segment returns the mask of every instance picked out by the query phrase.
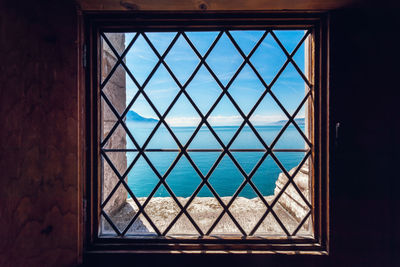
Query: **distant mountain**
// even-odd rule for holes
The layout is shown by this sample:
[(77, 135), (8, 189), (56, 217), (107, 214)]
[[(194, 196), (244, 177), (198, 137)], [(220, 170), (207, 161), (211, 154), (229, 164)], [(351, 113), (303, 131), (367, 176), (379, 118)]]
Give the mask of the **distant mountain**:
[[(286, 124), (288, 120), (279, 120), (281, 121), (277, 121), (270, 124), (270, 125), (274, 125), (278, 126), (282, 125), (282, 126)], [(298, 118), (293, 120), (299, 125), (304, 125), (305, 123), (305, 118)]]
[(126, 117), (127, 121), (144, 122), (157, 122), (158, 120), (151, 118), (146, 118), (141, 116), (137, 113), (131, 110), (127, 113)]

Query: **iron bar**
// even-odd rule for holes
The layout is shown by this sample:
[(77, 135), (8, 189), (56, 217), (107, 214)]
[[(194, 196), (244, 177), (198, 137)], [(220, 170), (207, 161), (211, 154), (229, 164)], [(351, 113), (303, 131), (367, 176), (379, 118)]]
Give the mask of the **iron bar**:
[[(177, 85), (181, 88), (179, 92), (173, 101), (167, 109), (164, 114), (163, 116), (164, 118), (177, 100), (183, 89), (179, 82), (178, 81)], [(220, 33), (219, 37), (216, 38), (213, 43), (210, 47), (208, 53), (205, 53), (208, 55), (219, 39), (221, 35)], [(156, 191), (156, 190), (153, 190), (146, 201), (142, 206), (146, 206), (150, 200), (152, 196)], [(192, 140), (197, 132), (200, 128), (202, 124), (200, 124), (193, 134), (191, 138), (191, 140)], [(152, 134), (156, 133), (155, 132), (154, 129), (153, 131), (143, 146), (144, 147), (151, 138)], [(176, 158), (172, 163), (171, 167), (173, 167), (177, 162)], [(158, 124), (159, 126), (162, 121), (166, 126), (166, 123), (160, 118)], [(158, 189), (161, 183), (161, 179), (160, 182), (156, 185), (155, 189)], [(191, 75), (194, 76), (197, 71), (198, 71), (199, 67), (197, 69), (196, 67), (194, 74)], [(180, 154), (178, 154), (177, 158), (181, 156), (181, 151)], [(156, 51), (155, 51), (157, 56), (159, 56), (158, 52)], [(165, 56), (168, 51), (167, 51), (163, 53)], [(177, 34), (175, 39), (177, 39), (179, 34)], [(168, 228), (165, 230), (167, 231), (170, 229)], [(185, 145), (188, 146), (189, 142)], [(134, 219), (130, 222), (133, 223)], [(202, 234), (201, 230), (199, 233)], [(186, 156), (190, 159), (188, 155)], [(137, 215), (140, 214), (139, 211)], [(154, 46), (152, 49), (153, 49), (154, 52)], [(190, 218), (190, 215), (187, 217)], [(177, 219), (178, 215), (175, 219)], [(168, 168), (171, 169), (172, 171), (172, 168)], [(179, 139), (178, 142), (179, 144)]]
[[(290, 115), (271, 90), (271, 88), (288, 64), (292, 63), (310, 89), (311, 85), (292, 58), (307, 37), (310, 31), (306, 33), (290, 55), (272, 31), (267, 29), (248, 55), (246, 56), (229, 32), (225, 30), (220, 32), (203, 57), (184, 32), (178, 31), (163, 55), (160, 55), (144, 32), (138, 32), (120, 56), (105, 35), (100, 33), (117, 58), (117, 62), (101, 85), (101, 89), (103, 89), (119, 65), (121, 65), (137, 87), (138, 91), (120, 116), (117, 111), (102, 90), (101, 95), (116, 117), (117, 121), (101, 144), (101, 153), (117, 176), (119, 180), (106, 199), (102, 204), (101, 209), (105, 206), (118, 188), (122, 184), (134, 200), (139, 209), (126, 227), (121, 233), (102, 209), (102, 213), (118, 235), (125, 235), (138, 216), (143, 213), (158, 235), (166, 235), (182, 214), (186, 215), (201, 236), (205, 235), (190, 215), (186, 210), (205, 184), (210, 190), (221, 206), (223, 210), (205, 234), (210, 234), (226, 213), (244, 236), (248, 236), (229, 210), (230, 206), (248, 183), (268, 209), (254, 227), (250, 234), (252, 236), (270, 211), (280, 226), (287, 235), (295, 235), (310, 214), (305, 217), (294, 232), (290, 234), (273, 209), (279, 198), (291, 183), (310, 209), (311, 205), (301, 192), (293, 180), (298, 171), (310, 154), (312, 145), (294, 120), (297, 114), (310, 95), (310, 90), (305, 96), (294, 113)], [(269, 147), (249, 120), (268, 92), (289, 119), (274, 139)], [(220, 39), (223, 33), (227, 35), (231, 42), (242, 57), (243, 61), (225, 87), (206, 61), (206, 59)], [(270, 33), (287, 57), (285, 62), (268, 86), (249, 59), (251, 58), (268, 34)], [(201, 121), (184, 146), (164, 119), (182, 94), (187, 98), (201, 118)], [(137, 143), (123, 120), (130, 108), (141, 94), (159, 118), (159, 120), (142, 146)], [(241, 109), (229, 92), (230, 87), (246, 64), (249, 65), (263, 85), (265, 90), (247, 115)], [(165, 180), (184, 154), (202, 181), (183, 207)], [(275, 162), (287, 177), (288, 181), (270, 205), (268, 203), (251, 180), (268, 155), (272, 157)], [(161, 115), (144, 90), (145, 87), (161, 64), (163, 65), (180, 89), (164, 113)], [(202, 66), (204, 66), (220, 87), (222, 92), (204, 116), (190, 96), (186, 91), (186, 88)], [(226, 146), (207, 120), (225, 94), (244, 120)], [(142, 85), (139, 84), (123, 60), (126, 55), (140, 34), (141, 34), (154, 53), (159, 59)], [(227, 204), (223, 202), (208, 180), (225, 155), (229, 157), (244, 178), (243, 181)], [(183, 37), (200, 60), (195, 69), (186, 82), (182, 85), (164, 59), (180, 36)], [(146, 207), (155, 193), (162, 184), (180, 209), (178, 214), (161, 234), (145, 212)], [(159, 181), (142, 206), (124, 180), (141, 155), (159, 179)], [(274, 147), (291, 122), (311, 149), (274, 149)], [(222, 148), (216, 149), (188, 149), (190, 144), (204, 123)], [(263, 149), (230, 149), (246, 123), (264, 147)], [(148, 144), (161, 125), (165, 127), (178, 146), (176, 149), (145, 149)], [(144, 152), (179, 152), (166, 172), (162, 176), (157, 170)], [(292, 176), (286, 170), (275, 156), (273, 152), (302, 152), (307, 153)], [(187, 152), (222, 152), (205, 176), (201, 172), (191, 158)], [(122, 126), (129, 137), (137, 149), (103, 148), (116, 129), (118, 125)], [(122, 176), (106, 154), (106, 152), (139, 152)], [(262, 152), (265, 153), (248, 175), (230, 152)]]
[[(181, 89), (180, 93), (181, 92), (184, 92), (185, 87), (182, 86), (169, 67), (164, 61), (163, 63), (164, 65), (170, 74)], [(168, 130), (181, 149), (183, 149), (178, 138), (177, 139), (174, 133), (170, 128), (166, 122), (164, 121), (165, 126)], [(209, 128), (211, 132), (220, 144), (223, 145), (222, 141), (220, 140), (212, 128), (204, 118), (202, 118), (202, 122), (203, 120)], [(228, 211), (228, 215), (230, 216), (232, 220), (238, 228), (242, 233), (242, 234), (246, 234), (245, 233), (232, 214)], [(239, 69), (231, 80), (230, 83), (234, 80), (238, 73), (239, 73), (240, 69)], [(227, 209), (222, 201), (220, 203), (224, 209), (224, 210), (228, 210)], [(204, 65), (208, 66), (205, 60), (201, 61)], [(219, 83), (221, 87), (223, 85), (217, 79), (217, 81)], [(163, 233), (165, 234), (167, 233), (169, 229), (168, 229)], [(186, 97), (191, 98), (186, 93)], [(190, 157), (187, 153), (187, 157), (190, 158)], [(214, 79), (216, 79), (216, 77), (214, 74)], [(201, 113), (198, 114), (202, 117)], [(184, 209), (183, 212), (187, 212)], [(213, 75), (212, 71), (210, 73)], [(186, 82), (185, 86), (188, 84)], [(216, 41), (218, 41), (217, 39), (216, 37)], [(189, 218), (188, 214), (187, 215)]]
[(119, 65), (122, 61), (125, 56), (129, 51), (132, 46), (137, 39), (139, 35), (137, 32), (134, 37), (128, 45), (121, 56), (120, 56), (111, 43), (105, 35), (104, 33), (101, 33), (101, 35), (114, 54), (117, 56), (117, 61), (114, 66), (103, 81), (100, 86), (101, 91), (102, 90), (112, 76), (115, 71)]
[[(146, 152), (179, 152), (182, 150), (178, 149), (102, 149), (102, 151), (107, 152), (137, 152), (141, 151)], [(265, 149), (231, 149), (230, 147), (229, 151), (234, 152), (265, 152), (269, 150)], [(221, 149), (187, 149), (184, 151), (191, 152), (221, 152), (225, 150)], [(270, 151), (277, 152), (307, 152), (310, 150), (308, 149), (273, 149)]]
[(297, 234), (297, 233), (301, 228), (309, 217), (310, 215), (311, 217), (311, 214), (312, 210), (310, 209), (307, 213), (306, 215), (301, 221), (291, 235), (293, 236)]
[[(286, 177), (288, 178), (288, 182), (284, 185), (275, 197), (271, 204), (270, 205), (270, 210), (272, 210), (275, 205), (288, 186), (291, 184), (292, 177), (294, 177), (298, 174), (297, 173), (301, 168), (305, 162), (311, 154), (311, 152), (308, 152), (301, 162), (297, 167), (295, 171), (292, 176), (285, 173)], [(268, 209), (264, 214), (259, 220), (250, 233), (250, 235), (254, 235), (258, 228), (264, 220), (267, 215), (268, 215), (269, 211)]]
[[(297, 51), (293, 53), (292, 51), (292, 55), (289, 54), (286, 49), (277, 37), (273, 31), (271, 31), (271, 34), (272, 36), (278, 44), (287, 57), (291, 60), (290, 61), (298, 72), (308, 87), (312, 87), (311, 83), (308, 80), (292, 58)], [(299, 43), (302, 45), (305, 39), (309, 36), (310, 32), (309, 29), (305, 34), (302, 39)]]
[[(102, 154), (102, 155), (105, 159), (109, 165), (113, 170), (116, 174), (119, 180), (123, 185), (125, 189), (126, 189), (128, 193), (134, 200), (139, 209), (138, 214), (141, 210), (145, 209), (144, 208), (137, 199), (132, 191), (126, 183), (125, 181), (120, 175), (111, 161), (105, 153)], [(160, 235), (161, 233), (149, 217), (144, 213), (145, 218), (147, 219), (153, 228), (156, 232), (156, 233)], [(128, 225), (124, 231), (124, 233), (129, 229), (130, 225)], [(107, 203), (105, 202), (103, 202), (102, 207), (104, 207)]]
[[(248, 119), (241, 110), (239, 106), (235, 102), (234, 100), (227, 91), (226, 94), (234, 105), (236, 109), (237, 109), (244, 120), (250, 127), (252, 129), (256, 136), (261, 142), (268, 150), (270, 149), (265, 143), (258, 133), (254, 128)], [(229, 153), (227, 153), (238, 169), (239, 169), (246, 180), (243, 182), (236, 192), (227, 206), (228, 208), (233, 202), (242, 189), (244, 188), (246, 184), (251, 178), (247, 177), (246, 173), (242, 170), (240, 165), (237, 163), (235, 158)], [(240, 47), (236, 44), (235, 47), (241, 54), (244, 58), (247, 62), (249, 57), (253, 54), (251, 53), (246, 57), (244, 53), (241, 51)], [(221, 219), (225, 210), (224, 210), (216, 221), (207, 233), (208, 235), (217, 224), (219, 219)], [(288, 231), (286, 229), (277, 216), (276, 218), (284, 232), (289, 235)], [(229, 145), (231, 144), (236, 137), (239, 131), (240, 131), (244, 124), (243, 123), (232, 139)], [(231, 40), (234, 44), (236, 43), (232, 37), (227, 31), (226, 33), (230, 36)], [(250, 114), (254, 111), (256, 107), (253, 108)], [(256, 47), (251, 51), (253, 52), (258, 47)], [(295, 116), (298, 110), (292, 115)], [(267, 211), (270, 210), (267, 204)], [(275, 161), (276, 157), (272, 155)], [(276, 139), (275, 140), (279, 139), (279, 135)], [(233, 78), (234, 80), (235, 76), (234, 74)], [(222, 88), (226, 90), (228, 88)], [(273, 148), (274, 142), (272, 146)]]

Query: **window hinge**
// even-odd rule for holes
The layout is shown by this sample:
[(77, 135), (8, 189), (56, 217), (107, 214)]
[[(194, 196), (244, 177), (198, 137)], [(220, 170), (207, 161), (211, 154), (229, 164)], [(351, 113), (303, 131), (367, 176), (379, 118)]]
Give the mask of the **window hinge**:
[(84, 68), (86, 68), (87, 64), (87, 53), (86, 44), (83, 45), (82, 54), (82, 63)]

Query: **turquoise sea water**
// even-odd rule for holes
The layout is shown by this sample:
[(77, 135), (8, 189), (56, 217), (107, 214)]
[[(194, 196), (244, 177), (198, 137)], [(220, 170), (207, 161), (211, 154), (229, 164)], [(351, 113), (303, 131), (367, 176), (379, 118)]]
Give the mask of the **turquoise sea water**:
[[(186, 157), (183, 155), (165, 180), (177, 197), (190, 197), (202, 180), (193, 168)], [(220, 197), (233, 195), (244, 179), (240, 172), (229, 157), (226, 154), (208, 180)], [(141, 156), (128, 175), (128, 185), (136, 197), (147, 197), (160, 180)], [(272, 158), (268, 156), (251, 179), (263, 195), (272, 195), (275, 187), (275, 183), (281, 170)], [(287, 129), (275, 145), (274, 149), (304, 149), (305, 145), (304, 140), (292, 124)], [(188, 147), (190, 149), (220, 149), (221, 147), (206, 127), (202, 127)], [(146, 148), (151, 149), (175, 149), (179, 147), (169, 133), (166, 128), (160, 127)], [(162, 176), (170, 166), (179, 152), (146, 152), (147, 156)], [(245, 126), (230, 148), (235, 149), (251, 148), (258, 149), (263, 147), (250, 128)], [(189, 152), (190, 157), (205, 176), (219, 156), (221, 152)], [(249, 174), (265, 152), (232, 152), (244, 171)], [(142, 146), (155, 124), (127, 122), (127, 125), (137, 142)], [(276, 157), (288, 171), (299, 164), (304, 156), (305, 152), (275, 152)], [(283, 126), (255, 126), (260, 135), (269, 146)], [(239, 126), (220, 126), (213, 128), (224, 144), (227, 145)], [(183, 146), (193, 133), (196, 127), (171, 127)], [(238, 196), (250, 198), (256, 197), (256, 194), (248, 184)], [(170, 196), (164, 186), (160, 186), (154, 197), (165, 197)], [(212, 196), (212, 192), (204, 185), (198, 196), (203, 197)], [(138, 152), (127, 152), (128, 166)], [(127, 148), (135, 148), (127, 135)], [(304, 132), (303, 126), (300, 126)]]

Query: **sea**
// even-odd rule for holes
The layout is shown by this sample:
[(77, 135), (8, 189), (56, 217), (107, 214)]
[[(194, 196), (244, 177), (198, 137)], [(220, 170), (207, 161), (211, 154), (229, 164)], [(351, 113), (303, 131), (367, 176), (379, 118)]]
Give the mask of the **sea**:
[[(240, 171), (226, 153), (215, 169), (207, 179), (220, 197), (232, 196), (245, 179)], [(190, 197), (202, 181), (199, 175), (186, 157), (182, 155), (167, 177), (166, 182), (177, 197)], [(158, 177), (143, 157), (141, 155), (128, 174), (127, 184), (136, 197), (148, 197), (159, 181)], [(268, 155), (254, 174), (251, 179), (263, 196), (274, 195), (275, 182), (282, 171), (272, 157)], [(273, 149), (305, 149), (305, 141), (294, 126), (290, 125), (276, 143)], [(221, 149), (221, 145), (205, 125), (197, 133), (188, 146), (187, 149)], [(229, 149), (263, 149), (263, 146), (249, 126), (245, 126), (231, 145)], [(162, 125), (147, 144), (146, 149), (177, 149), (178, 145), (167, 129)], [(145, 153), (160, 175), (164, 175), (177, 156), (179, 152), (158, 152), (150, 151)], [(193, 151), (188, 153), (191, 158), (202, 174), (206, 176), (222, 152), (203, 152)], [(232, 152), (232, 154), (243, 170), (249, 175), (257, 163), (262, 157), (265, 152)], [(154, 129), (155, 123), (140, 123), (127, 121), (127, 125), (136, 141), (140, 146), (144, 144), (150, 133)], [(306, 153), (302, 152), (274, 152), (275, 156), (287, 171), (299, 165)], [(270, 146), (284, 125), (268, 125), (266, 126), (254, 126), (259, 135), (266, 144)], [(214, 126), (213, 129), (222, 142), (227, 145), (240, 126)], [(197, 127), (170, 127), (184, 147)], [(247, 198), (253, 198), (258, 196), (248, 183), (238, 195)], [(162, 184), (155, 193), (153, 197), (168, 197), (171, 196)], [(205, 184), (196, 196), (203, 197), (209, 197), (214, 196)], [(128, 166), (136, 156), (138, 152), (126, 152)], [(127, 148), (134, 149), (134, 144), (127, 135)], [(304, 125), (300, 124), (300, 128), (304, 131)]]

